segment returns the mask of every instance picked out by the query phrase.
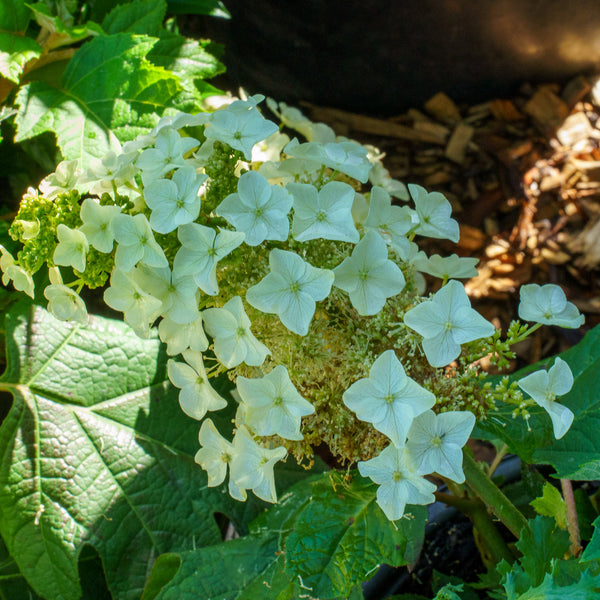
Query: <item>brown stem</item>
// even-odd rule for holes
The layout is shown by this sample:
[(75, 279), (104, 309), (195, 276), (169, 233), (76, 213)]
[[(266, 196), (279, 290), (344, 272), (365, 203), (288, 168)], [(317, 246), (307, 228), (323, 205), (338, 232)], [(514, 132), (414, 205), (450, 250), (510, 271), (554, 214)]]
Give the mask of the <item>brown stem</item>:
[(575, 557), (579, 556), (582, 549), (580, 541), (580, 537), (576, 507), (574, 495), (571, 481), (568, 479), (560, 479), (563, 496), (566, 504), (567, 514), (567, 526), (571, 543), (570, 552)]

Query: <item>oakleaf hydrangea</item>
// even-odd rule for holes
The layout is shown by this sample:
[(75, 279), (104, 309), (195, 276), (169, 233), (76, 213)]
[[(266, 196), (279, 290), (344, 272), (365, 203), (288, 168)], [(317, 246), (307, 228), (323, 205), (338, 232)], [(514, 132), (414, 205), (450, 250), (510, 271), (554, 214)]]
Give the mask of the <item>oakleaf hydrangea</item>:
[[(573, 379), (567, 364), (557, 358), (551, 369), (526, 376), (515, 385), (482, 383), (486, 355), (506, 360), (511, 345), (525, 338), (543, 324), (579, 327), (584, 319), (557, 286), (524, 285), (521, 290), (520, 318), (537, 324), (527, 328), (516, 321), (504, 342), (471, 304), (459, 279), (476, 275), (474, 258), (426, 255), (416, 242), (423, 236), (458, 241), (459, 227), (443, 194), (393, 180), (378, 149), (337, 136), (328, 125), (310, 122), (298, 109), (271, 101), (269, 105), (284, 125), (305, 137), (292, 140), (261, 113), (261, 95), (243, 99), (213, 98), (211, 113), (164, 115), (155, 126), (120, 147), (117, 142), (83, 174), (75, 161), (62, 163), (40, 185), (40, 191), (27, 190), (9, 233), (16, 248), (0, 246), (2, 282), (34, 297), (34, 275), (45, 266), (51, 283), (43, 290), (50, 312), (61, 321), (86, 322), (85, 289), (107, 285), (102, 298), (143, 338), (155, 327), (167, 350), (167, 375), (177, 391), (181, 410), (200, 422), (196, 463), (207, 472), (209, 487), (222, 485), (229, 471), (228, 494), (243, 502), (249, 490), (266, 502), (276, 502), (275, 465), (289, 454), (309, 463), (323, 447), (341, 464), (358, 464), (359, 473), (378, 484), (377, 502), (390, 520), (401, 518), (408, 504), (432, 503), (435, 485), (423, 477), (433, 473), (461, 484), (463, 450), (477, 417), (494, 416), (496, 399), (514, 407), (513, 415), (528, 418), (528, 410), (535, 402), (549, 412), (556, 438), (566, 434), (574, 414), (556, 399), (570, 390)], [(215, 425), (206, 413), (238, 406), (234, 422), (229, 413)], [(431, 296), (421, 271), (441, 279), (442, 288)]]

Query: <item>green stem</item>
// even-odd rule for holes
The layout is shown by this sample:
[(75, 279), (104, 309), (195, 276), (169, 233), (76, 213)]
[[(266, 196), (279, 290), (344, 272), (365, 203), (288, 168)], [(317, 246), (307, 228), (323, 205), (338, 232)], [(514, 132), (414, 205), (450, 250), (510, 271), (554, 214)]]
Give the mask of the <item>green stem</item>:
[(541, 323), (537, 323), (530, 327), (518, 337), (511, 340), (511, 346), (526, 339), (526, 338), (540, 328), (542, 325)]
[(484, 504), (478, 500), (472, 500), (464, 498), (458, 498), (454, 495), (437, 492), (435, 495), (437, 500), (454, 507), (459, 510), (469, 518), (478, 532), (493, 563), (497, 564), (505, 559), (509, 564), (515, 563), (515, 558), (501, 536), (493, 522)]
[(511, 532), (519, 540), (522, 529), (527, 526), (527, 521), (523, 515), (505, 495), (493, 482), (478, 466), (471, 454), (467, 451), (463, 451), (463, 467), (467, 484), (484, 503)]

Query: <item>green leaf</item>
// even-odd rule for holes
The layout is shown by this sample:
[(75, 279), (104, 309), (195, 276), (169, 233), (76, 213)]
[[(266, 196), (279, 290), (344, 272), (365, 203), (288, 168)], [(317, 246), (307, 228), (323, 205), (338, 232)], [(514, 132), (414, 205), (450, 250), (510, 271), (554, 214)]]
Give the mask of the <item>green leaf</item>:
[(161, 33), (160, 38), (146, 58), (154, 64), (165, 69), (178, 77), (183, 89), (182, 93), (173, 98), (173, 102), (179, 110), (187, 112), (197, 112), (202, 109), (202, 100), (206, 95), (213, 95), (220, 92), (211, 86), (207, 94), (204, 79), (213, 77), (225, 71), (224, 65), (218, 61), (215, 55), (220, 53), (220, 47), (212, 42), (191, 40), (177, 34), (166, 32)]
[(380, 564), (385, 563), (395, 566), (405, 565), (416, 559), (422, 544), (427, 510), (423, 507), (408, 506), (405, 516), (392, 525), (376, 503), (376, 486), (366, 479), (355, 476), (350, 484), (343, 484), (339, 477), (336, 485), (329, 479), (315, 482), (312, 487), (311, 501), (301, 509), (293, 530), (285, 541), (286, 563), (286, 572), (293, 578), (300, 576), (304, 585), (311, 589), (311, 595), (322, 598), (346, 597), (353, 585), (360, 583), (375, 572)]
[[(153, 562), (160, 553), (183, 551), (220, 542), (221, 536), (212, 513), (224, 513), (237, 521), (240, 503), (235, 503), (221, 490), (206, 487), (205, 473), (192, 460), (197, 447), (198, 423), (185, 416), (178, 405), (177, 391), (167, 384), (164, 352), (157, 339), (140, 340), (123, 322), (91, 317), (87, 327), (60, 323), (40, 307), (22, 308), (6, 317), (7, 370), (0, 380), (0, 390), (9, 390), (14, 396), (13, 406), (0, 429), (0, 532), (20, 569), (37, 594), (53, 600), (77, 600), (81, 594), (76, 561), (85, 543), (95, 547), (102, 559), (111, 592), (116, 600), (138, 600)], [(228, 423), (232, 415), (215, 413), (212, 419)]]
[(566, 529), (566, 517), (567, 513), (566, 504), (558, 490), (549, 483), (544, 483), (542, 496), (537, 498), (530, 502), (531, 506), (535, 509), (537, 514), (553, 518), (560, 529)]
[(568, 533), (560, 529), (556, 529), (554, 519), (538, 516), (534, 519), (529, 521), (529, 527), (524, 529), (516, 546), (523, 556), (519, 561), (534, 586), (541, 584), (545, 576), (550, 570), (551, 560), (562, 558), (571, 546)]
[[(574, 376), (574, 385), (568, 394), (560, 398), (561, 403), (570, 408), (575, 416), (573, 424), (565, 436), (559, 440), (554, 439), (550, 420), (546, 412), (536, 405), (530, 411), (529, 429), (523, 420), (512, 418), (512, 407), (501, 404), (497, 411), (488, 414), (486, 421), (479, 422), (475, 437), (501, 439), (526, 462), (553, 465), (557, 471), (556, 477), (578, 480), (600, 479), (600, 436), (596, 435), (600, 427), (600, 387), (597, 383), (600, 375), (600, 325), (586, 334), (581, 342), (559, 356), (569, 364)], [(555, 359), (548, 359), (510, 376), (513, 381), (534, 370), (547, 367)]]
[(0, 30), (7, 32), (25, 32), (30, 20), (30, 12), (26, 4), (25, 0), (2, 0), (0, 3)]
[(9, 33), (0, 33), (0, 74), (14, 83), (18, 84), (25, 65), (28, 61), (38, 58), (41, 55), (42, 49), (33, 39)]
[(4, 600), (18, 599), (37, 600), (40, 598), (29, 586), (21, 573), (15, 561), (9, 554), (4, 543), (0, 537), (0, 597)]
[(127, 34), (96, 37), (82, 46), (75, 54), (66, 69), (60, 86), (56, 87), (40, 82), (34, 82), (22, 88), (15, 101), (19, 109), (16, 119), (17, 129), (16, 142), (22, 141), (47, 131), (53, 131), (65, 159), (79, 160), (83, 168), (88, 167), (93, 159), (102, 157), (120, 142), (128, 141), (152, 128), (166, 108), (173, 106), (172, 98), (182, 90), (177, 76), (151, 64), (145, 58), (157, 39)]
[(521, 594), (515, 593), (510, 584), (505, 585), (507, 596), (507, 600), (595, 600), (600, 592), (600, 576), (593, 576), (588, 573), (584, 573), (578, 582), (567, 586), (559, 586), (555, 584), (551, 575), (547, 574), (541, 584)]
[(167, 8), (165, 0), (138, 0), (116, 6), (104, 19), (102, 23), (102, 27), (107, 34), (126, 33), (154, 36), (158, 36), (161, 31)]
[(600, 517), (597, 517), (593, 524), (594, 526), (593, 534), (591, 540), (585, 549), (582, 555), (581, 559), (584, 561), (596, 560), (600, 560)]
[(44, 41), (44, 47), (46, 51), (62, 46), (76, 43), (88, 37), (101, 34), (102, 30), (96, 23), (90, 22), (77, 26), (72, 27), (68, 27), (59, 17), (52, 15), (47, 4), (40, 2), (32, 5), (28, 5), (32, 12), (37, 23), (42, 27), (46, 29), (47, 36)]
[[(172, 580), (166, 587), (160, 589), (157, 580), (167, 561), (173, 565), (173, 555), (160, 556), (156, 562), (141, 600), (196, 600), (200, 598), (217, 598), (224, 600), (254, 600), (258, 598), (262, 600), (279, 600), (282, 590), (277, 578), (283, 577), (283, 557), (278, 556), (278, 543), (276, 535), (264, 536), (251, 535), (194, 551), (177, 554), (182, 564)], [(291, 582), (286, 578), (284, 585), (288, 587)]]
[(168, 10), (170, 14), (201, 14), (228, 19), (232, 17), (221, 0), (167, 0), (168, 6)]
[(191, 40), (180, 35), (167, 32), (163, 32), (159, 40), (149, 53), (147, 57), (152, 63), (174, 73), (184, 82), (191, 82), (197, 79), (205, 79), (213, 77), (225, 71), (224, 65), (215, 56), (220, 53), (220, 47), (212, 42)]

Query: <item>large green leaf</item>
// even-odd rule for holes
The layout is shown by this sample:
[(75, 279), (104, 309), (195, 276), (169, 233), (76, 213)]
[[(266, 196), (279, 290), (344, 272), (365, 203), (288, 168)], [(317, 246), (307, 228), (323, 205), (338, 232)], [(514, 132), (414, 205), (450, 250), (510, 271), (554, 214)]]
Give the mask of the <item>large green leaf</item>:
[(128, 33), (145, 35), (158, 36), (161, 30), (167, 7), (165, 0), (139, 0), (125, 4), (117, 5), (104, 19), (102, 23), (102, 27), (107, 34)]
[[(587, 333), (580, 343), (560, 355), (569, 365), (574, 375), (574, 386), (568, 394), (559, 399), (574, 412), (575, 418), (571, 428), (563, 438), (555, 441), (550, 420), (546, 412), (536, 405), (530, 411), (529, 429), (522, 419), (513, 419), (511, 406), (500, 405), (497, 411), (488, 415), (488, 419), (478, 424), (477, 436), (499, 438), (526, 461), (553, 465), (557, 471), (557, 477), (586, 480), (600, 478), (600, 402), (600, 325)], [(512, 375), (511, 380), (516, 380), (535, 369), (548, 367), (555, 359), (548, 359)]]
[(0, 75), (8, 79), (14, 83), (18, 83), (24, 67), (28, 61), (40, 57), (42, 49), (33, 39), (19, 35), (8, 33), (0, 33)]
[[(0, 429), (0, 532), (24, 576), (39, 595), (50, 600), (75, 600), (82, 594), (78, 580), (77, 559), (85, 543), (95, 547), (103, 560), (107, 581), (116, 600), (138, 600), (155, 557), (162, 553), (183, 551), (220, 542), (221, 536), (213, 515), (216, 510), (237, 519), (242, 504), (233, 502), (222, 490), (206, 488), (206, 477), (192, 460), (197, 447), (198, 423), (185, 416), (179, 408), (176, 391), (166, 383), (165, 357), (157, 339), (141, 340), (122, 322), (92, 317), (87, 327), (60, 323), (39, 306), (9, 314), (6, 320), (7, 370), (0, 380), (0, 390), (9, 390), (14, 396), (13, 406)], [(231, 415), (213, 414), (213, 419), (229, 421)]]
[(311, 595), (322, 599), (346, 597), (352, 587), (372, 575), (383, 562), (397, 567), (412, 562), (419, 554), (423, 540), (427, 510), (420, 506), (409, 506), (404, 517), (392, 524), (376, 503), (377, 486), (356, 474), (350, 484), (334, 483), (329, 479), (318, 481), (312, 485), (311, 501), (302, 508), (292, 531), (285, 541), (286, 571), (292, 579), (300, 576), (303, 584), (311, 590)]
[(22, 87), (15, 101), (19, 109), (16, 119), (17, 127), (16, 142), (21, 141), (48, 131), (55, 132), (59, 146), (66, 159), (78, 159), (83, 167), (89, 166), (92, 158), (100, 158), (116, 146), (117, 141), (128, 141), (151, 128), (166, 108), (174, 105), (172, 100), (182, 89), (177, 76), (151, 63), (145, 58), (157, 39), (127, 33), (97, 37), (86, 43), (75, 53), (66, 69), (60, 85), (54, 86), (38, 81)]
[(0, 30), (7, 32), (25, 32), (30, 19), (30, 11), (26, 4), (26, 0), (2, 0), (0, 3)]

